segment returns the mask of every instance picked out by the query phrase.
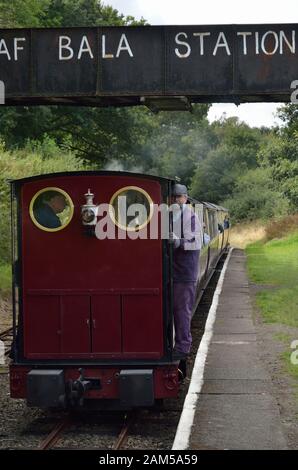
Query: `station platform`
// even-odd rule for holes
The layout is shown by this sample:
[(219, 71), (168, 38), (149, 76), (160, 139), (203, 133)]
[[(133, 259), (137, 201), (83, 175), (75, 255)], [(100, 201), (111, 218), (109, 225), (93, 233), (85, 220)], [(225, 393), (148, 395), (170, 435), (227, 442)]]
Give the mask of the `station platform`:
[(271, 379), (266, 370), (261, 358), (262, 352), (258, 347), (256, 332), (253, 321), (253, 309), (249, 293), (249, 286), (245, 268), (246, 256), (242, 250), (234, 249), (228, 256), (221, 281), (220, 292), (215, 292), (214, 322), (207, 324), (198, 353), (188, 393), (172, 449), (213, 450), (231, 449), (235, 450), (246, 449), (252, 450), (265, 449), (287, 449), (287, 444), (283, 432), (277, 402), (271, 393), (272, 387)]

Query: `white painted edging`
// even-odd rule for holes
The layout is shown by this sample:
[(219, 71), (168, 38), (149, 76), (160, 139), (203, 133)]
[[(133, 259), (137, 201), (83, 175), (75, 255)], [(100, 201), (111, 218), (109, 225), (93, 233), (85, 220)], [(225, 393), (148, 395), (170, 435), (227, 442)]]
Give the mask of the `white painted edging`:
[(173, 445), (171, 450), (183, 450), (188, 449), (190, 436), (194, 418), (197, 402), (204, 382), (203, 379), (205, 364), (209, 347), (213, 334), (213, 329), (216, 317), (218, 303), (221, 292), (226, 271), (233, 249), (231, 248), (223, 267), (213, 298), (213, 300), (208, 315), (203, 336), (197, 353), (188, 392), (184, 402), (184, 406), (177, 429)]

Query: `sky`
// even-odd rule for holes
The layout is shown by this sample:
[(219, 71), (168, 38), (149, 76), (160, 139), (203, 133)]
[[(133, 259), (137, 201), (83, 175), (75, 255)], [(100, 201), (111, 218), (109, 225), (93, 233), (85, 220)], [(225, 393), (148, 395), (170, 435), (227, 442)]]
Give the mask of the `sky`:
[[(238, 0), (142, 0), (104, 0), (103, 3), (110, 5), (125, 15), (131, 15), (138, 19), (142, 17), (147, 20), (150, 25), (221, 24), (246, 24), (269, 23), (298, 23), (298, 15), (297, 0), (283, 0), (282, 2), (269, 0), (250, 0), (246, 2)], [(274, 103), (248, 103), (237, 106), (233, 104), (213, 104), (209, 112), (208, 117), (210, 121), (220, 118), (224, 112), (228, 116), (237, 116), (252, 126), (270, 126), (281, 123), (275, 115), (277, 108), (282, 104)]]

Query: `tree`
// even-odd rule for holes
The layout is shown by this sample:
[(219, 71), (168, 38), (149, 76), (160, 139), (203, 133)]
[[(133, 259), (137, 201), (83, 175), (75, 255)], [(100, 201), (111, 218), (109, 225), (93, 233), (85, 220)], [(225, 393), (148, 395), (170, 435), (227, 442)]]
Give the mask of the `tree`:
[(69, 27), (82, 26), (80, 27), (114, 25), (118, 26), (132, 24), (146, 24), (144, 18), (137, 22), (132, 16), (124, 16), (111, 6), (103, 4), (101, 0), (0, 0), (0, 26), (5, 27), (14, 28), (19, 27), (23, 28), (42, 27)]
[(256, 155), (263, 137), (259, 130), (252, 128), (235, 118), (228, 118), (214, 123), (211, 127), (214, 134), (211, 147), (205, 158), (198, 165), (191, 182), (191, 191), (192, 195), (200, 200), (207, 200), (211, 202), (218, 203), (232, 195), (235, 187), (237, 178), (248, 170), (257, 167), (257, 160)]
[(0, 0), (0, 27), (11, 28), (21, 27), (25, 28), (30, 27), (37, 27), (41, 26), (41, 19), (49, 5), (51, 0)]
[[(97, 162), (98, 166), (102, 166), (111, 158), (130, 158), (136, 143), (136, 132), (132, 131), (131, 127), (136, 125), (133, 110), (126, 109), (79, 107), (38, 106), (36, 107), (0, 107), (0, 137), (5, 141), (7, 149), (20, 148), (26, 146), (29, 140), (42, 142), (48, 137), (53, 138), (59, 146), (73, 150), (86, 160)], [(135, 19), (130, 16), (126, 17), (110, 6), (103, 5), (100, 0), (12, 0), (6, 1), (0, 0), (0, 11), (1, 25), (12, 27), (42, 27), (119, 25), (136, 24)], [(145, 24), (143, 18), (138, 24)]]
[(276, 132), (271, 138), (267, 140), (258, 153), (258, 162), (264, 167), (270, 167), (272, 170), (272, 176), (276, 186), (289, 201), (292, 211), (297, 211), (298, 197), (298, 111), (296, 105), (290, 104), (279, 109), (279, 115), (286, 124)]
[(208, 146), (207, 137), (209, 127), (206, 117), (209, 109), (209, 105), (193, 105), (193, 113), (183, 112), (161, 112), (157, 115), (147, 114), (145, 125), (143, 126), (146, 130), (146, 137), (143, 142), (135, 151), (137, 156), (136, 160), (147, 172), (167, 177), (179, 177), (185, 184), (189, 184), (193, 173), (199, 160), (204, 158), (205, 152)]
[(222, 202), (223, 205), (229, 209), (235, 221), (243, 219), (253, 220), (258, 218), (267, 219), (278, 216), (286, 215), (289, 210), (289, 203), (287, 199), (276, 187), (273, 180), (271, 168), (257, 168), (249, 170), (242, 175), (238, 176), (235, 182), (233, 195)]

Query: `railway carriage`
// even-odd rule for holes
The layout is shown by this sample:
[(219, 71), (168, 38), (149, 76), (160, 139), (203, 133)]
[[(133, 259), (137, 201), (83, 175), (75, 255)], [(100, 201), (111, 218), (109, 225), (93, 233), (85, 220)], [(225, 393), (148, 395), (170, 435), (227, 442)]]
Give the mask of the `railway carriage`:
[[(48, 407), (88, 406), (93, 405), (106, 408), (129, 408), (154, 405), (155, 400), (177, 396), (179, 387), (178, 374), (178, 363), (173, 360), (172, 265), (173, 249), (168, 237), (163, 237), (160, 206), (169, 207), (174, 180), (132, 173), (95, 171), (91, 172), (71, 172), (42, 175), (13, 181), (11, 185), (13, 256), (13, 317), (14, 337), (10, 370), (11, 397), (26, 398), (29, 406)], [(200, 260), (201, 264), (197, 292), (199, 298), (228, 242), (228, 230), (218, 231), (227, 212), (224, 208), (192, 200), (211, 238), (210, 243), (202, 248)], [(125, 201), (128, 207), (137, 206), (138, 212), (120, 211)], [(50, 214), (46, 203), (50, 200), (56, 214)]]

